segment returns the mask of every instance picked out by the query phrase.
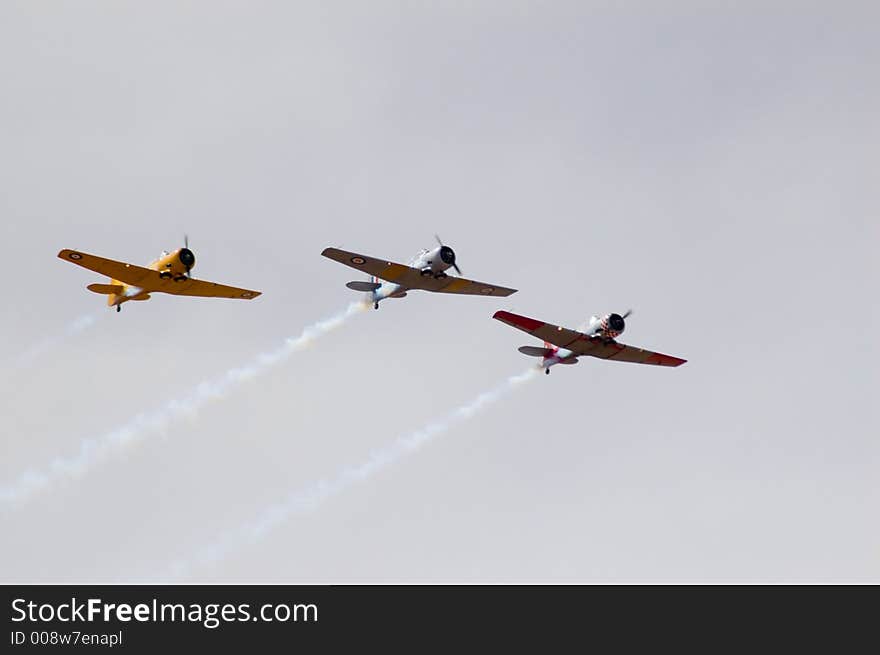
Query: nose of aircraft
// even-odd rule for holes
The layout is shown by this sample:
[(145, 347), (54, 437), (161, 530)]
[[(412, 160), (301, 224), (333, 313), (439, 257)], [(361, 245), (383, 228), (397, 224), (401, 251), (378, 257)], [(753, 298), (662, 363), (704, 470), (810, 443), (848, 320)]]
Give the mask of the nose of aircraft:
[(193, 252), (189, 248), (184, 247), (179, 251), (178, 256), (181, 263), (184, 267), (188, 270), (193, 267), (195, 261), (195, 257)]
[(442, 261), (447, 264), (451, 265), (455, 265), (455, 253), (451, 247), (443, 245), (440, 250), (440, 256)]
[(625, 322), (622, 316), (618, 314), (610, 314), (608, 320), (608, 324), (610, 329), (616, 332), (623, 332), (625, 326)]
[(461, 276), (461, 272), (456, 262), (456, 256), (452, 248), (448, 246), (444, 245), (440, 249), (440, 257), (443, 262), (448, 265), (454, 268), (457, 273)]

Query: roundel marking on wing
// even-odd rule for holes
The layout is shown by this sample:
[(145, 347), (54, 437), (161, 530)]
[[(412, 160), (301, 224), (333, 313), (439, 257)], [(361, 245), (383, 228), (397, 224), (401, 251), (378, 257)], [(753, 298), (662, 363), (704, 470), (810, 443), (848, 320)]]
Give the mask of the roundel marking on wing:
[(357, 265), (361, 265), (365, 264), (365, 259), (361, 257), (357, 256), (356, 257), (352, 257), (350, 261), (354, 264)]
[(253, 293), (249, 291), (246, 291), (241, 294), (242, 299), (243, 298), (248, 299), (253, 297), (254, 295)]
[(70, 259), (74, 260), (78, 260), (82, 259), (82, 255), (76, 252), (72, 252), (68, 255)]
[(485, 287), (481, 289), (481, 293), (484, 294), (490, 294), (495, 291), (494, 287)]

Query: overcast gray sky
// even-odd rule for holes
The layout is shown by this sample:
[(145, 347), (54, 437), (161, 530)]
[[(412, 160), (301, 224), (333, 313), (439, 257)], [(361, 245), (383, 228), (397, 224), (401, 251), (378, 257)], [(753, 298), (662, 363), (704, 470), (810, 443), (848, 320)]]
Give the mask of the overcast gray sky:
[[(186, 575), (194, 582), (880, 581), (877, 388), (878, 93), (878, 7), (873, 3), (731, 2), (569, 3), (5, 2), (0, 5), (0, 237), (6, 248), (0, 382), (0, 488), (79, 451), (84, 440), (105, 434), (275, 347), (358, 297), (342, 285), (357, 274), (319, 256), (328, 244), (403, 261), (441, 235), (455, 250), (465, 275), (521, 290), (506, 300), (414, 294), (360, 315), (224, 397), (115, 453), (76, 478), (64, 477), (26, 502), (1, 506), (0, 580), (22, 582), (156, 580), (283, 498), (366, 461), (372, 453), (458, 408), (532, 363), (515, 349), (534, 340), (489, 318), (499, 308), (574, 327), (589, 315), (635, 308), (622, 341), (689, 359), (681, 369), (655, 369), (586, 359), (523, 385), (411, 454)], [(162, 297), (112, 313), (84, 286), (101, 278), (54, 258), (63, 246), (141, 264), (180, 245), (185, 232), (197, 256), (196, 277), (263, 290), (255, 302)], [(77, 332), (72, 323), (94, 314), (94, 324)]]

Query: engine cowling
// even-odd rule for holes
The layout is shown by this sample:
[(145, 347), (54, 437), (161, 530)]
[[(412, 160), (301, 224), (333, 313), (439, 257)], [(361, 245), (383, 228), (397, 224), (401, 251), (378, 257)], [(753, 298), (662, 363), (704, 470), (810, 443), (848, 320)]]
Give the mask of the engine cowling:
[(436, 274), (444, 271), (455, 265), (456, 257), (452, 248), (443, 244), (431, 250), (425, 255), (425, 259), (429, 264), (431, 271)]
[(603, 317), (599, 324), (599, 330), (604, 337), (614, 339), (624, 332), (625, 328), (625, 320), (620, 314), (612, 313)]
[(177, 254), (180, 262), (184, 267), (187, 270), (191, 269), (195, 263), (195, 257), (193, 252), (189, 248), (184, 247), (179, 250)]
[(157, 270), (163, 279), (168, 279), (175, 278), (184, 279), (189, 272), (195, 265), (195, 254), (189, 249), (185, 247), (177, 250), (171, 253), (163, 252), (160, 258), (149, 264), (150, 268)]

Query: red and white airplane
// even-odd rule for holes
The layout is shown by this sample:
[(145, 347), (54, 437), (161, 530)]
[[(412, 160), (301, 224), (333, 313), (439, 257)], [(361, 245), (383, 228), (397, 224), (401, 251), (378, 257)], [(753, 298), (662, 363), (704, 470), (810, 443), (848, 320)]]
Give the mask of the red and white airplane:
[(497, 311), (493, 317), (498, 320), (530, 334), (544, 341), (544, 347), (530, 346), (523, 346), (518, 349), (523, 354), (542, 358), (542, 366), (549, 375), (551, 367), (557, 364), (576, 364), (580, 356), (590, 356), (602, 359), (660, 366), (676, 367), (686, 362), (687, 360), (618, 343), (615, 339), (625, 330), (625, 318), (632, 313), (630, 309), (622, 315), (613, 313), (600, 318), (593, 315), (580, 330), (572, 330), (505, 311)]

